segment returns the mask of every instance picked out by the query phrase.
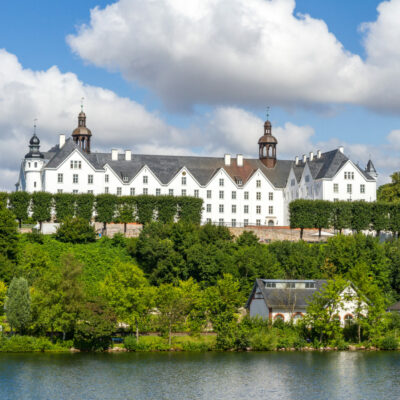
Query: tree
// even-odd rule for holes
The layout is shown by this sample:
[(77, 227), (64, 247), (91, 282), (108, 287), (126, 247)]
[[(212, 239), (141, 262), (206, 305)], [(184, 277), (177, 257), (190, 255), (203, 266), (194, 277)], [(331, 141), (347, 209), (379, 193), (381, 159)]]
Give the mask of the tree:
[(31, 320), (31, 299), (27, 280), (24, 278), (13, 278), (9, 287), (5, 304), (6, 313), (7, 319), (12, 329), (14, 329), (21, 333), (25, 333)]
[(18, 242), (19, 238), (17, 230), (17, 226), (14, 214), (9, 210), (3, 207), (0, 211), (0, 255), (2, 255), (6, 258), (13, 261), (16, 257), (18, 249)]
[(157, 199), (157, 209), (158, 221), (165, 223), (170, 223), (174, 222), (174, 220), (177, 214), (177, 202), (176, 197), (172, 196), (159, 196)]
[(114, 310), (119, 321), (127, 323), (136, 328), (136, 337), (139, 341), (139, 330), (151, 310), (154, 306), (154, 294), (153, 288), (149, 287), (148, 282), (143, 273), (135, 264), (118, 262), (114, 264), (110, 272), (101, 284), (100, 288), (102, 295), (107, 301), (110, 307)]
[(303, 232), (305, 228), (313, 228), (315, 225), (315, 211), (313, 205), (313, 201), (300, 199), (292, 201), (289, 205), (290, 223), (290, 228), (300, 228), (300, 239), (304, 238), (303, 237)]
[(28, 218), (28, 211), (30, 203), (31, 198), (30, 194), (24, 191), (18, 191), (10, 194), (9, 198), (11, 211), (13, 212), (19, 222), (19, 228), (21, 228), (22, 222)]
[(96, 237), (96, 233), (94, 228), (87, 220), (80, 217), (67, 217), (61, 224), (57, 230), (56, 235), (56, 239), (62, 242), (73, 243), (87, 243), (95, 241)]
[(105, 350), (112, 344), (112, 335), (116, 327), (116, 318), (112, 310), (108, 307), (99, 299), (95, 299), (87, 302), (83, 307), (76, 325), (74, 339), (74, 346), (79, 349), (85, 351), (92, 351)]
[(56, 217), (58, 222), (61, 222), (67, 219), (74, 217), (75, 211), (75, 201), (76, 195), (69, 193), (57, 193), (54, 197)]
[(116, 203), (117, 197), (110, 194), (101, 194), (96, 197), (95, 209), (96, 211), (96, 220), (97, 220), (103, 223), (103, 229), (106, 230), (106, 224), (112, 222), (115, 216), (116, 212)]
[(400, 200), (400, 172), (394, 172), (391, 176), (392, 182), (384, 185), (382, 185), (378, 188), (377, 193), (377, 200), (380, 201), (393, 203), (391, 202), (399, 202)]
[(8, 199), (9, 195), (7, 192), (0, 192), (0, 209), (2, 208), (6, 208), (7, 206)]
[(382, 230), (388, 230), (390, 226), (389, 227), (390, 204), (382, 202), (375, 202), (371, 204), (371, 215), (372, 229), (376, 231), (376, 236), (379, 237)]
[(53, 198), (51, 194), (46, 192), (36, 192), (32, 194), (32, 218), (36, 221), (38, 221), (40, 225), (40, 230), (42, 230), (42, 223), (51, 219), (51, 210)]
[(322, 228), (328, 228), (331, 226), (332, 214), (332, 208), (333, 210), (332, 202), (323, 200), (315, 200), (313, 205), (314, 209), (314, 227), (318, 229), (319, 234), (319, 238), (321, 238), (321, 232)]
[(126, 235), (127, 227), (127, 223), (130, 223), (134, 221), (135, 202), (134, 197), (130, 196), (124, 196), (118, 198), (118, 221), (123, 223), (124, 225), (124, 232)]
[(371, 203), (363, 201), (355, 201), (351, 203), (352, 207), (352, 213), (351, 228), (357, 232), (364, 230), (370, 229), (371, 217)]
[(5, 282), (1, 281), (0, 282), (0, 315), (1, 317), (4, 313), (4, 304), (6, 299), (7, 289)]
[(93, 194), (87, 193), (83, 193), (85, 194), (81, 194), (75, 195), (76, 203), (75, 215), (88, 221), (92, 221), (93, 211), (94, 199), (95, 199)]
[(350, 228), (351, 224), (352, 212), (351, 203), (347, 201), (337, 201), (333, 203), (332, 220), (332, 224), (335, 230), (339, 231), (341, 234), (343, 229)]

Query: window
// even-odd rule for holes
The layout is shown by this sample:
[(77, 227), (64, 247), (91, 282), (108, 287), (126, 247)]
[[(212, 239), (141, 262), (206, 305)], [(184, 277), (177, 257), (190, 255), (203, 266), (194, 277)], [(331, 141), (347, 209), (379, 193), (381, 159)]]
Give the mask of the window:
[(245, 227), (248, 226), (249, 222), (248, 219), (244, 219), (244, 225)]
[(219, 199), (224, 199), (224, 191), (219, 191)]
[(108, 194), (109, 192), (109, 187), (105, 187), (105, 193)]
[(73, 190), (73, 194), (78, 194), (78, 190)]
[(34, 188), (38, 187), (37, 186), (37, 182), (35, 180), (34, 182)]
[(173, 196), (174, 194), (174, 190), (173, 189), (169, 189), (169, 192), (168, 192), (170, 196)]
[(211, 224), (212, 220), (211, 222), (211, 218), (206, 218), (206, 222), (207, 224)]
[(273, 206), (269, 206), (268, 208), (268, 212), (271, 216), (274, 212), (273, 209)]
[(181, 179), (181, 183), (182, 185), (186, 185), (187, 182), (186, 177), (187, 176), (183, 176)]
[(347, 184), (347, 193), (351, 194), (352, 192), (352, 184)]
[(363, 194), (365, 193), (365, 184), (360, 184), (360, 193)]
[(286, 288), (294, 289), (295, 287), (295, 282), (287, 282), (285, 286), (286, 286)]
[(143, 193), (144, 195), (148, 195), (148, 188), (143, 188)]
[(58, 188), (57, 193), (63, 193), (63, 189), (59, 189)]
[(70, 168), (73, 169), (81, 169), (82, 165), (81, 161), (74, 160), (76, 161), (71, 160), (70, 163)]
[(261, 207), (262, 206), (258, 205), (256, 207), (256, 212), (257, 214), (261, 214)]
[(244, 193), (244, 199), (247, 200), (249, 199), (249, 193), (250, 192), (246, 191)]
[(209, 200), (212, 196), (212, 191), (211, 190), (207, 190), (207, 197)]
[(199, 191), (200, 190), (196, 189), (194, 191), (194, 197), (198, 198), (199, 196)]
[(223, 204), (219, 204), (219, 213), (223, 213), (224, 211), (224, 205)]
[(212, 205), (211, 204), (207, 204), (206, 206), (206, 210), (207, 212), (211, 212), (212, 208)]
[(81, 169), (81, 161), (78, 161), (78, 168)]
[(182, 189), (181, 192), (181, 196), (186, 196), (186, 189)]
[(311, 176), (307, 175), (305, 177), (305, 182), (309, 182), (310, 181), (310, 177)]
[(223, 187), (224, 185), (224, 180), (225, 179), (221, 178), (219, 180), (219, 186)]
[(123, 181), (124, 183), (128, 183), (129, 181), (129, 177), (127, 176), (123, 176)]
[(160, 196), (161, 194), (161, 189), (160, 188), (156, 188), (156, 196)]
[(256, 180), (256, 186), (257, 188), (261, 187), (261, 180)]
[(294, 186), (295, 184), (295, 179), (291, 179), (291, 186)]
[(236, 227), (236, 219), (232, 219), (231, 221), (231, 225), (232, 227)]
[(261, 220), (260, 219), (256, 219), (256, 225), (259, 226), (261, 225)]
[(236, 213), (237, 208), (236, 205), (232, 205), (231, 209), (232, 211), (232, 213)]
[(121, 196), (122, 192), (122, 188), (121, 187), (117, 187), (117, 196)]
[(224, 220), (225, 219), (221, 218), (219, 220), (219, 225), (222, 226), (224, 225)]
[(72, 159), (70, 162), (70, 168), (73, 169), (74, 163)]
[(30, 169), (31, 165), (31, 164), (32, 163), (28, 162), (28, 166)]
[(334, 183), (333, 188), (333, 192), (335, 193), (339, 193), (339, 185), (338, 183)]
[(313, 282), (306, 282), (305, 284), (305, 288), (308, 289), (312, 289), (310, 288), (314, 289), (315, 287), (315, 283)]
[(58, 177), (57, 182), (59, 183), (63, 183), (63, 174), (62, 173), (58, 173)]
[(93, 184), (93, 175), (88, 175), (88, 184)]
[(105, 174), (105, 183), (109, 183), (109, 175), (107, 174)]
[(232, 191), (232, 199), (235, 200), (236, 198), (236, 191)]
[(261, 200), (261, 192), (257, 192), (256, 195), (256, 200)]
[(245, 214), (249, 213), (249, 206), (248, 205), (244, 205), (244, 213), (247, 213)]
[(76, 184), (78, 183), (78, 174), (73, 174), (73, 183)]
[(145, 175), (143, 177), (143, 184), (148, 184), (148, 177), (149, 176)]
[(344, 320), (344, 324), (345, 326), (349, 326), (353, 324), (353, 316), (351, 314), (347, 314), (346, 316), (345, 314)]
[(37, 162), (34, 162), (34, 167), (37, 168)]
[(88, 190), (88, 194), (93, 194), (93, 190)]
[(133, 196), (135, 195), (135, 188), (130, 188), (130, 195)]
[(353, 180), (354, 180), (354, 172), (344, 172), (344, 179)]
[(276, 283), (274, 282), (266, 282), (265, 287), (270, 288), (276, 288)]
[(270, 201), (273, 201), (273, 192), (269, 192), (269, 193), (268, 197)]

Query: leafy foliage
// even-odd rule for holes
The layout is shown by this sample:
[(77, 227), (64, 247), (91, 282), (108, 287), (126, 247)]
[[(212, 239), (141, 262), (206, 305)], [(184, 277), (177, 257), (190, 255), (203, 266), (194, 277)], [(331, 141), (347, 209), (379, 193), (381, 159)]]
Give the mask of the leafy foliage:
[(9, 198), (10, 208), (13, 213), (19, 221), (20, 228), (22, 221), (28, 220), (28, 211), (30, 203), (31, 197), (29, 193), (22, 191), (18, 191), (10, 194)]
[(49, 193), (45, 192), (36, 192), (32, 194), (32, 216), (33, 220), (38, 221), (42, 226), (42, 222), (49, 221), (51, 218), (51, 209), (53, 200), (53, 196)]
[(27, 279), (23, 278), (13, 278), (13, 279), (7, 292), (7, 296), (5, 304), (6, 313), (7, 319), (11, 327), (19, 332), (23, 333), (26, 331), (31, 320), (31, 301)]
[(59, 241), (71, 243), (87, 243), (95, 241), (96, 237), (96, 233), (94, 228), (87, 220), (80, 217), (67, 217), (61, 224), (57, 231), (55, 236)]

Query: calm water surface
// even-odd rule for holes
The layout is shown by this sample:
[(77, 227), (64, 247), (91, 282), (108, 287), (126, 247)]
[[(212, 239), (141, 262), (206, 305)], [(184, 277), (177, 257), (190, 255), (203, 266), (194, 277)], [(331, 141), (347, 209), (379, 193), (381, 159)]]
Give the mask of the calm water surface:
[(341, 352), (337, 353), (136, 353), (114, 354), (0, 354), (0, 399), (35, 399), (132, 399), (136, 400), (161, 399), (264, 399), (272, 400), (297, 399), (365, 399), (369, 400), (384, 399), (400, 399), (400, 353), (390, 352), (369, 353), (365, 352)]

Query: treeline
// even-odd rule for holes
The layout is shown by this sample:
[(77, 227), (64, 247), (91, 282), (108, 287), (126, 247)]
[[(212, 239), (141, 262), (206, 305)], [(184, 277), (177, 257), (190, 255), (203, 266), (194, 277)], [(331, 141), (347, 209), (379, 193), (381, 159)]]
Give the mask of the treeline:
[(300, 228), (302, 237), (304, 228), (318, 228), (321, 236), (321, 229), (333, 228), (341, 233), (343, 229), (350, 229), (357, 232), (365, 230), (375, 230), (378, 236), (381, 231), (391, 231), (396, 236), (400, 230), (400, 203), (353, 201), (339, 201), (333, 202), (322, 200), (306, 200), (301, 199), (292, 201), (289, 205), (290, 221), (291, 228)]
[(136, 222), (144, 224), (156, 220), (166, 224), (177, 220), (200, 224), (203, 201), (199, 198), (187, 197), (141, 195), (137, 196), (118, 196), (110, 194), (102, 194), (95, 196), (91, 194), (77, 194), (65, 193), (53, 194), (45, 192), (36, 192), (32, 194), (25, 192), (16, 192), (10, 193), (0, 192), (0, 204), (7, 205), (15, 215), (20, 225), (29, 219), (41, 223), (49, 221), (54, 217), (56, 221), (61, 222), (72, 217), (79, 217), (89, 221), (95, 216), (96, 220), (103, 223), (105, 228), (107, 223), (114, 222), (124, 223), (126, 228), (127, 223)]

